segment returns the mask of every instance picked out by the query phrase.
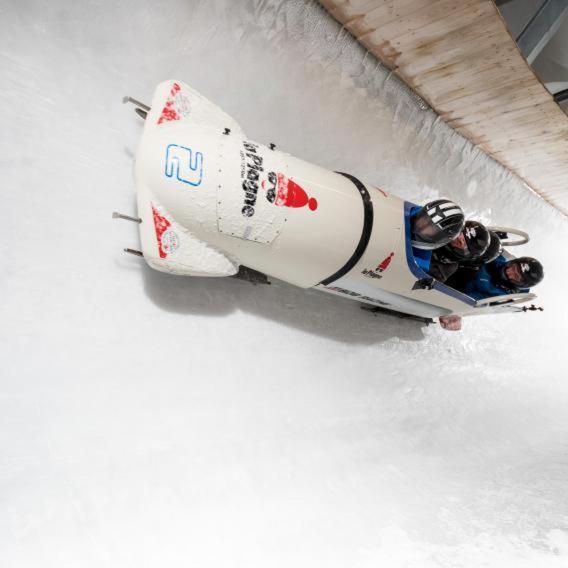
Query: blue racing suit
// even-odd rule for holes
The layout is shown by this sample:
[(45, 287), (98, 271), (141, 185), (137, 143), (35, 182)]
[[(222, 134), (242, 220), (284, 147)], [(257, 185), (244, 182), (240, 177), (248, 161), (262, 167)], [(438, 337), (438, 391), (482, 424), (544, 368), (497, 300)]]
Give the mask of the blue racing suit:
[(492, 262), (481, 266), (475, 277), (466, 283), (464, 292), (472, 298), (478, 300), (496, 296), (513, 294), (520, 292), (528, 292), (530, 289), (520, 289), (513, 286), (509, 287), (496, 282), (495, 275), (508, 260), (502, 255)]

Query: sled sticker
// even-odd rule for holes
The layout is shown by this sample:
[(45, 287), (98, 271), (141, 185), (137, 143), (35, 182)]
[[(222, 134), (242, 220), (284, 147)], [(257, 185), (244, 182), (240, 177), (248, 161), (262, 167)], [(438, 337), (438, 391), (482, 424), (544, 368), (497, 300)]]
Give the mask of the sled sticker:
[(166, 149), (165, 168), (165, 173), (166, 177), (173, 177), (182, 182), (195, 187), (202, 183), (203, 169), (203, 156), (201, 152), (194, 152), (191, 148), (180, 146), (176, 144), (169, 144)]
[(165, 217), (161, 215), (152, 204), (152, 210), (160, 258), (164, 259), (170, 254), (174, 253), (178, 249), (180, 240), (176, 232), (171, 229), (170, 230), (171, 224)]
[(276, 205), (294, 208), (300, 208), (307, 205), (311, 211), (315, 211), (318, 207), (318, 203), (316, 199), (308, 196), (307, 192), (298, 184), (281, 173), (269, 172), (267, 180), (263, 180), (262, 185), (263, 189), (267, 190), (266, 196), (267, 200)]
[(391, 304), (382, 300), (365, 295), (359, 293), (354, 291), (337, 286), (324, 286), (324, 288), (337, 294), (349, 296), (355, 298), (360, 301), (369, 302), (380, 305), (385, 306), (389, 306)]
[(264, 170), (264, 157), (258, 152), (259, 145), (251, 142), (243, 141), (243, 149), (240, 153), (241, 157), (241, 178), (242, 180), (241, 187), (243, 191), (243, 206), (241, 210), (243, 217), (252, 217), (255, 213), (255, 209), (258, 193), (259, 180)]
[[(234, 157), (231, 167), (226, 168), (218, 185), (217, 200), (217, 221), (218, 231), (229, 236), (265, 244), (272, 242), (280, 233), (283, 228), (289, 209), (284, 206), (284, 187), (276, 205), (278, 188), (277, 170), (286, 174), (286, 165), (280, 157), (263, 146), (254, 142), (243, 140), (237, 145), (227, 144), (227, 150), (222, 148), (222, 152), (231, 152)], [(272, 188), (273, 199), (265, 198)], [(304, 200), (306, 205), (308, 201), (307, 195)]]
[(271, 203), (280, 207), (301, 208), (307, 205), (312, 212), (318, 208), (318, 203), (316, 199), (308, 196), (307, 192), (299, 185), (282, 173), (270, 171), (265, 175), (265, 157), (261, 154), (259, 145), (252, 142), (244, 141), (241, 153), (241, 174), (242, 182), (241, 186), (244, 192), (243, 205), (241, 212), (244, 217), (253, 217), (256, 210), (259, 186), (266, 191), (266, 199)]
[(162, 234), (160, 242), (162, 249), (166, 256), (174, 253), (179, 247), (180, 240), (179, 237), (175, 231), (168, 229)]
[(365, 269), (360, 273), (364, 276), (370, 278), (374, 278), (379, 279), (383, 277), (382, 274), (389, 266), (394, 255), (394, 250), (384, 259), (383, 259), (375, 269)]
[(170, 91), (168, 98), (157, 122), (157, 124), (161, 124), (165, 122), (176, 121), (188, 116), (190, 111), (189, 104), (189, 99), (181, 92), (181, 88), (178, 83), (174, 82)]

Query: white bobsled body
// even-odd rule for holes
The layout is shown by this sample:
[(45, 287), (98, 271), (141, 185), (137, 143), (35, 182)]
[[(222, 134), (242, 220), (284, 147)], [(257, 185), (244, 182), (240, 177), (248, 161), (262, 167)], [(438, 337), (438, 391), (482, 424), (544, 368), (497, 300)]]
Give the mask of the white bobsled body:
[(483, 305), (463, 294), (438, 282), (429, 290), (415, 284), (428, 277), (415, 262), (409, 236), (409, 215), (412, 204), (361, 182), (352, 176), (331, 171), (249, 140), (234, 120), (194, 90), (179, 81), (169, 81), (158, 86), (147, 117), (135, 167), (143, 256), (152, 268), (176, 274), (196, 276), (229, 276), (235, 274), (242, 265), (303, 288), (313, 288), (388, 309), (428, 318), (452, 314), (463, 315), (509, 309), (512, 304), (535, 297), (529, 293), (522, 298), (501, 297)]

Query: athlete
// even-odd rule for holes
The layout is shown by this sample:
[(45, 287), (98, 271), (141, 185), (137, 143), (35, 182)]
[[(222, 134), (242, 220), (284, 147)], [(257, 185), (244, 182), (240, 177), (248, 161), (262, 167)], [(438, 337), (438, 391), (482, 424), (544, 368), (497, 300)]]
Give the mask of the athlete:
[(523, 257), (507, 260), (502, 254), (494, 261), (481, 267), (475, 278), (469, 281), (465, 287), (465, 293), (476, 300), (497, 296), (525, 292), (542, 281), (544, 274), (542, 265), (537, 259), (530, 257)]
[(428, 203), (422, 207), (415, 207), (411, 213), (410, 217), (411, 227), (411, 242), (413, 247), (423, 250), (431, 250), (439, 248), (447, 244), (459, 235), (464, 225), (465, 219), (463, 211), (458, 205), (447, 199), (439, 199)]
[[(501, 254), (497, 259), (480, 267), (474, 278), (468, 281), (465, 286), (465, 293), (477, 300), (486, 298), (523, 292), (528, 292), (530, 288), (541, 282), (544, 276), (542, 264), (537, 260), (531, 257), (522, 257), (508, 260)], [(439, 323), (444, 330), (457, 331), (461, 329), (462, 318), (458, 315), (440, 316)]]
[(485, 252), (479, 257), (463, 261), (459, 263), (459, 269), (445, 282), (451, 287), (464, 292), (467, 283), (476, 277), (477, 273), (482, 266), (495, 260), (502, 254), (503, 247), (500, 239), (496, 232), (489, 230), (490, 240), (489, 245)]
[(428, 203), (422, 207), (416, 206), (411, 210), (410, 217), (411, 241), (414, 259), (423, 271), (428, 272), (432, 255), (432, 250), (445, 246), (457, 236), (463, 228), (465, 217), (461, 208), (448, 199), (439, 199)]
[(489, 245), (490, 238), (489, 231), (480, 223), (476, 221), (467, 221), (458, 236), (443, 247), (435, 250), (432, 254), (432, 258), (428, 270), (429, 274), (441, 282), (444, 282), (457, 271), (460, 263), (473, 261), (480, 258), (486, 251)]

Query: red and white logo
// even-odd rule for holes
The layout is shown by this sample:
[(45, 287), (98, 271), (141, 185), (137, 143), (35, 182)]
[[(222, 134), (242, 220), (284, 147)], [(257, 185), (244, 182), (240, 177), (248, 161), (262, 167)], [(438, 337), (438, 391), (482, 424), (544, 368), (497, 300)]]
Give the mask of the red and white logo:
[(175, 252), (179, 247), (180, 239), (176, 232), (170, 229), (171, 225), (170, 221), (165, 217), (159, 213), (157, 209), (152, 205), (153, 220), (154, 222), (158, 247), (160, 258), (164, 259), (169, 255)]
[(173, 84), (168, 98), (157, 122), (159, 124), (166, 122), (179, 120), (188, 115), (190, 111), (188, 98), (181, 92), (181, 86), (175, 82)]
[(265, 180), (261, 182), (262, 187), (267, 190), (266, 198), (277, 206), (281, 206), (293, 208), (301, 208), (307, 205), (310, 211), (315, 211), (318, 207), (318, 201), (313, 197), (309, 197), (306, 191), (298, 184), (281, 173), (269, 172), (268, 177), (269, 188), (267, 189)]
[(384, 272), (389, 266), (394, 255), (394, 252), (392, 252), (377, 266), (376, 271), (380, 272)]
[(381, 279), (383, 276), (382, 272), (386, 271), (390, 264), (395, 253), (393, 251), (386, 257), (382, 260), (374, 270), (369, 269), (365, 269), (360, 273), (364, 276), (371, 278)]
[(161, 246), (166, 256), (174, 253), (179, 247), (179, 237), (175, 231), (168, 229), (162, 234), (161, 239)]

